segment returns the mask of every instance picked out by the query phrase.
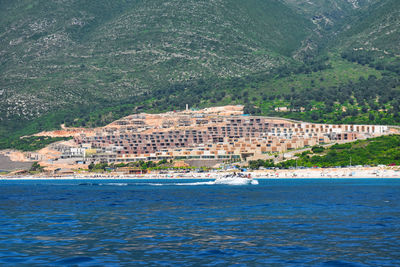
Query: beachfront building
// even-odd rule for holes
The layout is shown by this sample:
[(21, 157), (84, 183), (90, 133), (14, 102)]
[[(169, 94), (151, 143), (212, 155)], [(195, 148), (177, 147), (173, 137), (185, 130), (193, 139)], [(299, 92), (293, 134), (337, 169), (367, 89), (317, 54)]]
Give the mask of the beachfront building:
[(363, 125), (345, 125), (315, 124), (282, 119), (254, 116), (243, 116), (237, 105), (223, 108), (207, 109), (199, 111), (170, 112), (163, 114), (147, 114), (131, 115), (117, 121), (90, 134), (83, 133), (75, 137), (74, 142), (77, 147), (90, 147), (92, 153), (85, 153), (86, 158), (94, 162), (127, 162), (143, 160), (181, 159), (186, 160), (207, 160), (236, 161), (254, 159), (264, 159), (287, 151), (334, 142), (343, 142), (386, 134), (389, 130), (387, 126)]

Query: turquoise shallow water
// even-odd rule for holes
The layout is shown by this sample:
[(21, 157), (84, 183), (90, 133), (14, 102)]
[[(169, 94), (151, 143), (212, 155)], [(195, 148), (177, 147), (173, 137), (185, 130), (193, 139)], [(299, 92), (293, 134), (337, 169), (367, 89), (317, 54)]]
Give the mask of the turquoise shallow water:
[(77, 181), (73, 180), (23, 181), (12, 181), (0, 180), (0, 265), (38, 265), (119, 266), (123, 265), (208, 266), (381, 266), (400, 266), (400, 181), (391, 179), (336, 179), (332, 180), (289, 179), (285, 180), (261, 180), (259, 185), (245, 186), (211, 185), (203, 181), (183, 180), (122, 180)]

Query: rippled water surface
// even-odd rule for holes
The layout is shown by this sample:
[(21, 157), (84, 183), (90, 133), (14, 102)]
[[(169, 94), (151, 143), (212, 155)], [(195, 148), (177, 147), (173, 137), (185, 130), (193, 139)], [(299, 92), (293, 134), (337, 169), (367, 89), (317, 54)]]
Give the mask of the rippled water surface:
[(340, 179), (326, 180), (289, 179), (285, 180), (261, 180), (259, 185), (239, 186), (217, 185), (201, 181), (119, 180), (86, 181), (64, 180), (34, 181), (12, 181), (0, 180), (0, 265), (75, 265), (88, 266), (151, 265), (184, 266), (202, 265), (275, 266), (400, 266), (400, 181), (387, 179)]

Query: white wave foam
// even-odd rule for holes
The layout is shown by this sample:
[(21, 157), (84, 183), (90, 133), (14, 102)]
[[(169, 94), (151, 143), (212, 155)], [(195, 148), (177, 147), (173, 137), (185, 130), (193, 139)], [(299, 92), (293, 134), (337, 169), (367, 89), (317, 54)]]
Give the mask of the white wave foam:
[(176, 183), (173, 185), (180, 185), (178, 186), (185, 185), (194, 185), (192, 186), (201, 185), (214, 185), (215, 183), (214, 181), (211, 181), (207, 182), (203, 182), (187, 183)]
[(140, 185), (160, 186), (193, 186), (212, 185), (249, 185), (249, 184), (253, 185), (257, 185), (259, 184), (257, 180), (246, 180), (242, 180), (222, 181), (213, 181), (199, 182), (195, 182), (189, 183), (191, 182), (181, 183), (141, 183)]
[(258, 185), (258, 181), (257, 180), (237, 179), (228, 180), (230, 179), (223, 180), (220, 180), (216, 179), (218, 180), (199, 182), (189, 182), (167, 183), (106, 183), (94, 184), (90, 183), (86, 184), (86, 183), (79, 185), (90, 185), (111, 186), (126, 186), (130, 185), (143, 186), (194, 186), (215, 185), (246, 185), (250, 184), (254, 185)]

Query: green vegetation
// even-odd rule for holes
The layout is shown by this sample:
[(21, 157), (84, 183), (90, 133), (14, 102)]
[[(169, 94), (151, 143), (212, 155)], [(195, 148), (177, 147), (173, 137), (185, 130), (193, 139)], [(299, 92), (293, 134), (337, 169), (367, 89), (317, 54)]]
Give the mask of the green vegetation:
[(91, 163), (88, 167), (89, 171), (93, 172), (97, 172), (112, 171), (118, 168), (125, 167), (135, 167), (142, 170), (181, 170), (200, 169), (205, 170), (209, 168), (183, 167), (174, 167), (172, 163), (172, 161), (162, 160), (157, 162), (149, 161), (142, 161), (127, 163), (120, 163), (116, 164), (112, 163), (111, 164), (105, 163), (96, 163), (98, 164)]
[(129, 163), (121, 163), (117, 164), (99, 163), (95, 164), (93, 163), (89, 164), (88, 169), (92, 172), (105, 171), (109, 171), (113, 170), (117, 168), (126, 167), (136, 167), (142, 170), (146, 170), (151, 169), (158, 167), (164, 166), (164, 168), (167, 164), (167, 161), (164, 160), (159, 162), (147, 161), (141, 161)]
[[(399, 111), (400, 97), (400, 79), (395, 75), (390, 74), (378, 79), (376, 75), (371, 75), (367, 78), (361, 77), (356, 81), (351, 81), (335, 86), (326, 87), (322, 86), (318, 88), (298, 92), (294, 90), (273, 101), (272, 104), (264, 105), (265, 113), (274, 116), (279, 116), (307, 121), (326, 123), (372, 124), (383, 124), (396, 125), (400, 124), (400, 115)], [(288, 112), (273, 112), (275, 106), (282, 106), (287, 107)]]
[[(104, 125), (123, 116), (138, 112), (158, 112), (183, 109), (187, 103), (192, 107), (202, 107), (231, 104), (244, 104), (246, 113), (283, 117), (314, 122), (376, 124), (400, 124), (400, 71), (399, 54), (400, 5), (397, 0), (330, 1), (310, 0), (252, 0), (244, 1), (232, 0), (210, 1), (185, 0), (167, 1), (156, 0), (142, 1), (131, 0), (65, 1), (16, 0), (2, 2), (0, 15), (0, 148), (17, 148), (20, 136), (31, 135), (40, 131), (58, 128), (61, 123), (71, 126), (95, 127)], [(275, 109), (285, 107), (287, 112)]]
[(390, 135), (364, 140), (359, 140), (351, 143), (341, 144), (336, 144), (327, 149), (319, 147), (312, 148), (313, 154), (308, 151), (297, 155), (298, 159), (293, 159), (275, 164), (270, 160), (264, 161), (251, 161), (249, 167), (256, 170), (260, 167), (273, 167), (286, 168), (299, 166), (310, 167), (318, 166), (319, 167), (325, 167), (365, 165), (369, 165), (374, 166), (382, 164), (383, 165), (400, 165), (400, 135)]
[(23, 151), (33, 151), (41, 149), (52, 143), (60, 141), (72, 139), (69, 137), (57, 137), (53, 138), (53, 137), (42, 136), (36, 137), (37, 136), (32, 136), (30, 137), (23, 137), (21, 138), (1, 140), (0, 145), (0, 149), (14, 148), (15, 149)]
[(31, 167), (29, 171), (32, 172), (42, 172), (44, 169), (45, 168), (38, 163), (39, 162), (34, 162)]
[[(138, 112), (147, 112), (154, 113), (185, 108), (185, 103), (197, 108), (235, 103), (245, 105), (245, 113), (283, 117), (307, 121), (326, 123), (389, 124), (393, 125), (400, 124), (400, 80), (396, 74), (391, 72), (382, 73), (373, 68), (356, 63), (345, 61), (338, 57), (333, 57), (291, 66), (286, 66), (269, 73), (263, 73), (251, 75), (242, 78), (205, 80), (187, 82), (157, 90), (150, 99), (145, 95), (127, 99), (117, 102), (100, 101), (100, 104), (94, 104), (87, 108), (83, 106), (76, 106), (71, 108), (74, 112), (67, 110), (62, 110), (46, 115), (34, 120), (16, 120), (7, 121), (7, 125), (0, 126), (0, 148), (15, 148), (19, 141), (19, 137), (32, 134), (40, 131), (58, 128), (61, 122), (67, 126), (86, 127), (103, 126), (121, 117)], [(343, 76), (348, 75), (348, 80), (338, 82), (338, 75)], [(280, 107), (288, 108), (286, 112), (279, 112), (275, 110)], [(214, 84), (213, 90), (209, 90), (209, 84)]]
[(145, 95), (148, 100), (154, 91), (186, 82), (202, 79), (219, 79), (246, 75), (260, 71), (265, 71), (290, 61), (291, 54), (301, 47), (302, 41), (312, 31), (313, 23), (281, 2), (273, 0), (257, 0), (239, 1), (235, 0), (211, 1), (180, 0), (167, 2), (159, 0), (140, 1), (130, 0), (45, 2), (37, 0), (27, 4), (25, 0), (4, 1), (0, 13), (0, 52), (0, 85), (0, 114), (2, 119), (31, 119), (63, 108), (86, 109), (104, 102), (117, 102)]
[(379, 55), (379, 58), (387, 60), (392, 59), (396, 59), (396, 54), (400, 55), (399, 37), (400, 39), (400, 8), (398, 0), (383, 0), (381, 1), (370, 1), (372, 2), (364, 13), (357, 12), (351, 17), (352, 23), (350, 27), (344, 25), (345, 29), (339, 34), (337, 39), (339, 42), (342, 50), (353, 51), (357, 52), (359, 51), (371, 53), (373, 57)]
[(311, 151), (314, 153), (320, 153), (324, 152), (325, 148), (324, 150), (324, 147), (320, 146), (316, 146), (312, 147)]

